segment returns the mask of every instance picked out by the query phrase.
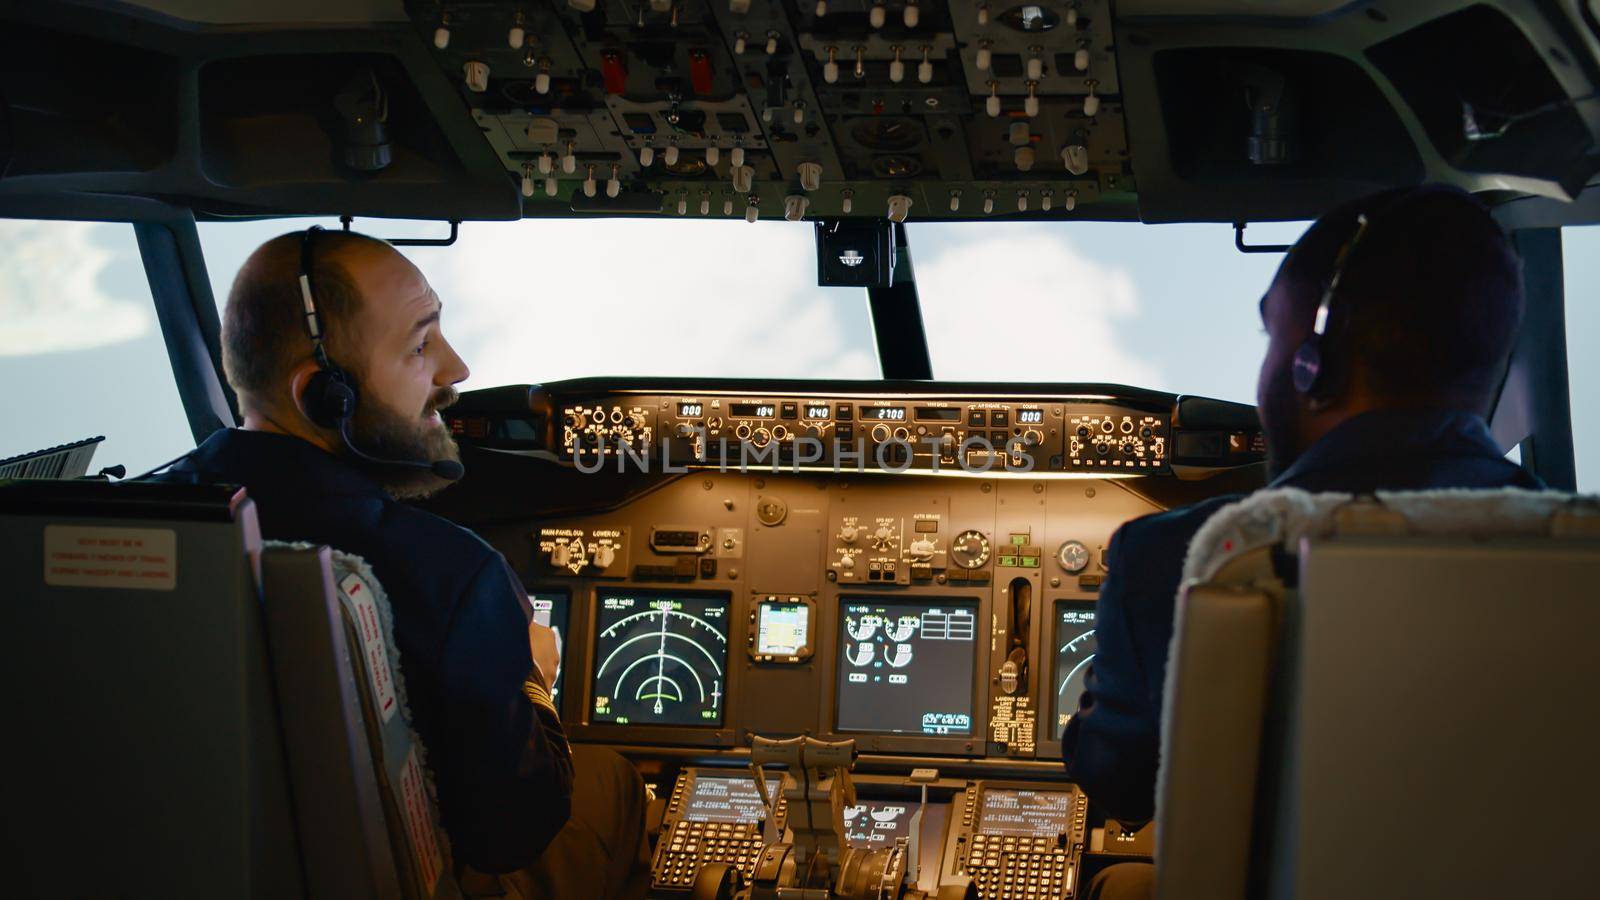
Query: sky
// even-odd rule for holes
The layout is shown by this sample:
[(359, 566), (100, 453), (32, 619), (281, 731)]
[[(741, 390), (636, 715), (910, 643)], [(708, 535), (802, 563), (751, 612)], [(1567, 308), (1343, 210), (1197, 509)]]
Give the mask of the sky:
[[(443, 298), (445, 333), (473, 370), (463, 389), (596, 375), (875, 378), (878, 371), (864, 291), (817, 287), (812, 229), (809, 223), (627, 219), (464, 224), (455, 247), (406, 249)], [(1229, 226), (1114, 223), (913, 223), (907, 229), (936, 379), (983, 381), (1101, 381), (1253, 403), (1256, 369), (1265, 343), (1256, 306), (1281, 257), (1236, 252)], [(0, 379), (11, 388), (0, 402), (0, 457), (92, 436), (107, 435), (94, 466), (122, 463), (134, 475), (192, 448), (130, 225), (0, 220)], [(1580, 488), (1600, 488), (1600, 225), (1565, 231), (1568, 343)], [(210, 279), (220, 304), (242, 260), (264, 239), (309, 223), (284, 220), (199, 226)], [(358, 222), (379, 237), (437, 233), (439, 224)], [(1292, 242), (1303, 223), (1251, 227), (1251, 242)]]

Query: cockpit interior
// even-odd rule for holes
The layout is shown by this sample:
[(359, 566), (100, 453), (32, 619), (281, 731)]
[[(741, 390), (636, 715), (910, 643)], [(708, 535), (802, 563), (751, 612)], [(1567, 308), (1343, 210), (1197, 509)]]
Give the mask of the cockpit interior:
[[(540, 292), (562, 255), (536, 243), (503, 245), (531, 299), (478, 325), (536, 336), (500, 354), (495, 379), (438, 412), (460, 452), (455, 484), (410, 505), (470, 530), (505, 558), (533, 620), (557, 634), (560, 665), (542, 688), (567, 740), (627, 759), (645, 787), (650, 898), (1081, 898), (1109, 866), (1155, 861), (1155, 896), (1234, 898), (1552, 896), (1600, 891), (1594, 633), (1600, 621), (1600, 530), (1588, 419), (1596, 395), (1574, 375), (1592, 353), (1600, 242), (1569, 237), (1600, 222), (1600, 1), (1559, 0), (54, 0), (0, 4), (0, 223), (110, 222), (134, 237), (118, 278), (148, 284), (154, 357), (171, 376), (185, 452), (245, 420), (222, 363), (222, 296), (244, 256), (210, 252), (229, 231), (262, 239), (317, 223), (388, 239), (427, 272), (489, 228), (524, 220), (618, 237), (603, 256), (642, 286), (587, 324), (540, 330), (550, 307), (593, 303), (576, 269), (559, 295)], [(398, 673), (427, 663), (384, 655), (390, 613), (353, 601), (326, 549), (262, 540), (269, 499), (215, 484), (157, 484), (95, 451), (102, 438), (46, 430), (25, 404), (7, 418), (0, 462), (0, 668), (12, 721), (2, 816), (12, 896), (489, 897), (463, 876), (426, 772), (426, 742), (388, 727)], [(1009, 320), (1005, 352), (1032, 358), (1034, 378), (943, 365), (964, 353), (956, 334), (934, 355), (918, 226), (1017, 236), (1076, 223), (1119, 223), (1141, 232), (1205, 223), (1224, 237), (1196, 252), (1278, 265), (1280, 231), (1372, 191), (1430, 183), (1459, 187), (1487, 207), (1522, 260), (1523, 318), (1486, 422), (1499, 450), (1565, 500), (1519, 509), (1454, 506), (1441, 518), (1361, 505), (1320, 510), (1327, 531), (1294, 533), (1247, 516), (1208, 548), (1231, 562), (1205, 568), (1192, 547), (1166, 688), (1155, 819), (1121, 823), (1066, 774), (1061, 739), (1093, 674), (1111, 536), (1126, 522), (1267, 485), (1269, 441), (1247, 390), (1226, 399), (1094, 373), (1070, 362), (1100, 331), (1046, 328), (1011, 302), (1029, 258), (970, 282), (961, 317)], [(751, 262), (847, 299), (869, 352), (850, 376), (704, 375), (687, 334), (723, 341), (712, 320), (769, 302), (772, 284), (714, 277), (737, 250), (709, 238), (668, 266), (624, 238), (704, 226), (785, 232), (801, 258)], [(0, 258), (3, 369), (12, 392), (31, 394), (27, 345), (117, 323), (86, 305), (52, 319), (48, 307), (84, 284), (17, 233)], [(647, 372), (608, 344), (620, 318), (652, 308), (684, 329), (659, 338)], [(119, 381), (123, 357), (103, 356), (92, 376), (117, 405), (141, 416), (155, 401)], [(767, 328), (744, 373), (813, 339), (800, 321)], [(1208, 338), (1176, 381), (1253, 348)], [(536, 362), (553, 347), (580, 348), (578, 369), (545, 379)], [(443, 297), (447, 318), (476, 303), (468, 293)], [(967, 266), (953, 241), (939, 278)]]

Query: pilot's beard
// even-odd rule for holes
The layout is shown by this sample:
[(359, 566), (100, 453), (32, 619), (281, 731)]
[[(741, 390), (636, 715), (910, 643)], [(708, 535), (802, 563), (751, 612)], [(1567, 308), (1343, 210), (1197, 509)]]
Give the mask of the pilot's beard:
[[(362, 397), (350, 422), (350, 437), (355, 446), (368, 455), (380, 458), (428, 464), (442, 460), (459, 461), (459, 450), (447, 425), (425, 417), (431, 412), (451, 405), (456, 399), (455, 391), (450, 390), (435, 396), (422, 417), (407, 415), (371, 397)], [(397, 499), (418, 499), (430, 496), (453, 483), (428, 469), (378, 463), (352, 459)]]

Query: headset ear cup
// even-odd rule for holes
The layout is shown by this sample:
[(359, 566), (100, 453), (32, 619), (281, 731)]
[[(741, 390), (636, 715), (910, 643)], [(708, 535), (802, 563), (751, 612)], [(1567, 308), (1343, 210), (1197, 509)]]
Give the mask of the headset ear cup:
[(1293, 383), (1297, 391), (1304, 395), (1312, 395), (1316, 390), (1322, 367), (1319, 343), (1313, 338), (1305, 342), (1297, 349), (1293, 359), (1292, 370)]
[(320, 370), (313, 374), (305, 389), (304, 400), (308, 416), (318, 425), (325, 428), (338, 428), (354, 414), (357, 400), (357, 392), (345, 373), (339, 369)]

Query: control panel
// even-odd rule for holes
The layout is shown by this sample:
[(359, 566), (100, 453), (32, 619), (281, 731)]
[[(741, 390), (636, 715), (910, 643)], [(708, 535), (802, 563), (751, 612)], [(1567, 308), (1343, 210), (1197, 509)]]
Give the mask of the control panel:
[[(767, 813), (750, 773), (733, 770), (689, 768), (679, 772), (668, 800), (652, 864), (652, 887), (658, 890), (689, 891), (700, 868), (709, 863), (726, 863), (741, 870), (747, 880), (752, 877), (756, 860), (764, 843), (763, 831)], [(776, 832), (782, 833), (788, 803), (782, 799), (777, 777), (768, 778), (769, 796), (778, 795)]]
[(949, 875), (970, 874), (983, 900), (1008, 898), (1064, 898), (1076, 896), (1087, 831), (1087, 797), (1073, 785), (1045, 786), (1032, 782), (972, 781), (955, 801), (945, 852)]

